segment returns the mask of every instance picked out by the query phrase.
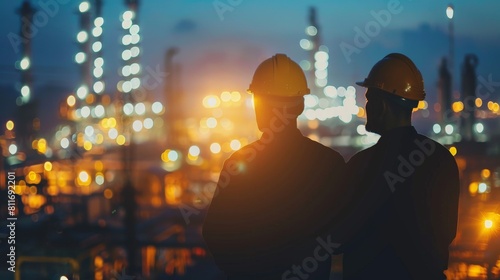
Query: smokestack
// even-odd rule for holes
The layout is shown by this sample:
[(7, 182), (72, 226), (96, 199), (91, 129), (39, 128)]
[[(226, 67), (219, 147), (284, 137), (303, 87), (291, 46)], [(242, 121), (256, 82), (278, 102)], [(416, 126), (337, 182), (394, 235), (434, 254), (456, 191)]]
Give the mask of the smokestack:
[(21, 21), (20, 36), (22, 39), (22, 55), (21, 59), (17, 68), (21, 70), (21, 94), (20, 101), (17, 105), (29, 103), (31, 101), (33, 93), (33, 82), (31, 66), (32, 42), (31, 38), (34, 31), (32, 28), (33, 17), (35, 10), (32, 6), (28, 0), (25, 0), (18, 11)]
[(174, 127), (175, 106), (172, 106), (175, 104), (174, 79), (176, 73), (174, 72), (175, 68), (173, 61), (173, 57), (178, 53), (178, 48), (171, 47), (166, 51), (165, 60), (165, 65), (164, 65), (166, 72), (170, 74), (166, 77), (165, 86), (164, 93), (165, 91), (165, 104), (164, 123), (166, 128), (165, 130), (167, 134), (165, 146), (171, 145), (175, 138), (174, 133), (173, 127)]
[(476, 55), (472, 54), (467, 54), (465, 57), (463, 66), (462, 67), (462, 81), (461, 85), (462, 93), (462, 101), (464, 105), (464, 109), (461, 116), (461, 123), (462, 133), (464, 140), (469, 141), (474, 141), (474, 136), (473, 127), (475, 123), (475, 114), (476, 110), (475, 101), (476, 98), (475, 91), (477, 85), (476, 72), (476, 68), (478, 64), (478, 59)]
[(17, 119), (18, 119), (18, 123), (17, 136), (19, 143), (20, 150), (31, 151), (31, 143), (35, 137), (36, 131), (40, 128), (40, 124), (37, 118), (37, 103), (33, 100), (34, 93), (32, 70), (32, 61), (31, 57), (32, 53), (32, 41), (33, 33), (37, 30), (33, 30), (34, 26), (32, 24), (35, 10), (28, 0), (25, 0), (18, 11), (21, 19), (20, 37), (22, 38), (22, 55), (21, 60), (16, 63), (16, 67), (21, 71), (21, 84), (20, 93), (21, 93), (16, 102), (19, 107)]
[(451, 74), (448, 68), (447, 59), (443, 57), (440, 64), (439, 69), (438, 94), (438, 101), (441, 107), (441, 110), (439, 116), (439, 120), (442, 127), (443, 127), (447, 124), (449, 120), (447, 116), (447, 112), (450, 112), (451, 108), (452, 98), (452, 90), (451, 86), (452, 86)]

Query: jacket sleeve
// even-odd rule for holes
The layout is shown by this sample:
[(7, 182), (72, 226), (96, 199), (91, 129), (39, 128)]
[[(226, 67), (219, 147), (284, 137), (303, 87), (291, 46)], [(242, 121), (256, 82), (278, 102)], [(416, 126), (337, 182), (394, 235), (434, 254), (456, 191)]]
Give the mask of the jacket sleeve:
[(431, 219), (431, 232), (435, 233), (433, 237), (434, 246), (439, 250), (441, 260), (448, 261), (448, 248), (454, 239), (456, 234), (458, 219), (458, 213), (460, 186), (458, 169), (455, 160), (451, 155), (447, 155), (448, 157), (441, 159), (439, 166), (431, 183), (429, 190), (429, 203), (432, 210)]
[(329, 226), (337, 221), (342, 213), (344, 206), (345, 208), (344, 201), (349, 195), (349, 191), (347, 183), (348, 182), (346, 174), (347, 169), (347, 165), (344, 159), (340, 154), (336, 154), (333, 158), (333, 170), (332, 170), (328, 188), (329, 193), (327, 194), (329, 198), (328, 208), (329, 216)]
[(347, 191), (345, 181), (346, 163), (343, 157), (338, 152), (331, 152), (333, 153), (328, 155), (328, 159), (322, 163), (327, 169), (327, 177), (323, 175), (322, 177), (326, 178), (320, 185), (321, 191), (315, 194), (315, 201), (320, 202), (315, 204), (315, 209), (314, 214), (309, 220), (319, 227), (317, 231), (313, 231), (315, 235), (320, 235), (329, 234), (332, 223), (336, 222), (342, 210), (342, 205), (341, 201), (345, 198)]
[(248, 230), (246, 228), (247, 226), (242, 219), (239, 209), (241, 209), (241, 195), (238, 195), (239, 178), (231, 169), (231, 159), (227, 159), (219, 177), (216, 191), (213, 197), (203, 224), (202, 233), (204, 239), (218, 266), (223, 267), (230, 263), (231, 257), (230, 253), (234, 253), (235, 248), (238, 248), (241, 239)]

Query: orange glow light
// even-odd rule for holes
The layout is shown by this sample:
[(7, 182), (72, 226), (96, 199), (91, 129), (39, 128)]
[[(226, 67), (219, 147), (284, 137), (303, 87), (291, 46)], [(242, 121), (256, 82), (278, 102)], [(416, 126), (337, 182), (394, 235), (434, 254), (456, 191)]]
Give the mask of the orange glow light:
[(489, 169), (483, 169), (481, 172), (481, 173), (482, 178), (486, 178), (485, 179), (490, 177), (491, 173)]

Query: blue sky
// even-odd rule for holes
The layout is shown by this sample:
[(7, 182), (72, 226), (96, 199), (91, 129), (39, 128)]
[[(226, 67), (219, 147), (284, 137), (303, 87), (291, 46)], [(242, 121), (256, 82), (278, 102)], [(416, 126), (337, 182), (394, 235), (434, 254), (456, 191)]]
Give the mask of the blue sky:
[[(440, 59), (448, 53), (448, 20), (445, 14), (446, 6), (451, 2), (434, 0), (368, 1), (319, 1), (281, 0), (275, 1), (253, 0), (188, 1), (142, 0), (139, 15), (141, 27), (143, 68), (161, 66), (166, 49), (175, 46), (181, 49), (175, 60), (182, 65), (182, 80), (185, 92), (198, 102), (202, 95), (228, 90), (246, 90), (253, 72), (260, 61), (278, 52), (286, 53), (296, 61), (306, 59), (308, 54), (299, 48), (299, 42), (305, 35), (309, 6), (317, 7), (322, 42), (330, 49), (329, 84), (336, 86), (350, 86), (357, 80), (363, 79), (375, 62), (390, 52), (402, 52), (410, 56), (422, 71), (430, 101), (434, 103), (437, 79), (437, 69)], [(70, 0), (67, 4), (58, 4), (58, 11), (48, 19), (48, 23), (40, 28), (34, 38), (32, 63), (37, 87), (55, 84), (70, 91), (79, 85), (79, 70), (73, 58), (78, 49), (75, 37), (78, 30), (77, 6), (80, 1)], [(451, 1), (455, 8), (454, 26), (455, 30), (455, 75), (459, 75), (459, 68), (466, 53), (476, 53), (479, 58), (478, 74), (486, 77), (492, 73), (494, 81), (500, 80), (500, 2), (492, 0), (474, 1)], [(104, 0), (104, 44), (105, 74), (108, 89), (114, 89), (118, 78), (117, 70), (120, 65), (121, 47), (119, 43), (121, 33), (119, 15), (125, 8), (122, 0)], [(20, 77), (12, 67), (19, 57), (8, 40), (8, 33), (17, 33), (20, 26), (19, 18), (14, 12), (22, 2), (9, 0), (0, 3), (0, 48), (2, 52), (0, 59), (0, 86), (13, 87)], [(396, 5), (400, 12), (392, 15), (386, 26), (382, 26), (375, 36), (369, 37), (370, 42), (347, 60), (339, 47), (343, 42), (354, 46), (355, 28), (364, 29), (373, 19), (373, 13), (388, 9), (388, 5)], [(46, 98), (55, 104), (67, 94), (58, 93)], [(32, 0), (32, 4), (65, 2), (69, 0)], [(217, 12), (213, 3), (230, 7), (224, 13)], [(155, 89), (159, 99), (162, 86)], [(460, 82), (455, 78), (457, 91)]]

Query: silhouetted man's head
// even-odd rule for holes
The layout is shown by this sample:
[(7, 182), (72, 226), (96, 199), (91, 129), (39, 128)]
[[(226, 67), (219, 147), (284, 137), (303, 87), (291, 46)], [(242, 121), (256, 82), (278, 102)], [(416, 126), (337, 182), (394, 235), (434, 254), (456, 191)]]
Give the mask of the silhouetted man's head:
[(367, 114), (366, 130), (374, 133), (381, 134), (395, 126), (404, 126), (411, 125), (411, 116), (414, 103), (405, 104), (405, 101), (400, 100), (400, 98), (394, 96), (377, 88), (368, 88), (365, 96), (367, 101), (366, 106), (366, 116)]
[(304, 109), (304, 101), (303, 96), (310, 93), (304, 73), (300, 66), (295, 62), (283, 54), (276, 54), (276, 55), (264, 61), (257, 67), (248, 91), (249, 93), (253, 94), (254, 104), (258, 126), (263, 133), (265, 129), (269, 129), (275, 132), (280, 132), (285, 128), (296, 127), (296, 118), (301, 114)]
[(367, 131), (381, 134), (393, 128), (411, 125), (411, 115), (413, 108), (417, 107), (418, 102), (425, 99), (425, 93), (422, 75), (411, 59), (404, 55), (399, 53), (391, 53), (376, 63), (372, 68), (367, 78), (357, 84), (367, 88), (366, 96), (367, 100), (366, 108), (367, 120), (366, 127)]
[(266, 128), (276, 132), (282, 131), (285, 128), (292, 127), (296, 127), (297, 124), (296, 119), (304, 111), (304, 100), (302, 96), (296, 97), (279, 97), (263, 95), (254, 95), (253, 98), (256, 117), (259, 130), (263, 132)]

